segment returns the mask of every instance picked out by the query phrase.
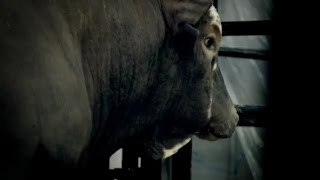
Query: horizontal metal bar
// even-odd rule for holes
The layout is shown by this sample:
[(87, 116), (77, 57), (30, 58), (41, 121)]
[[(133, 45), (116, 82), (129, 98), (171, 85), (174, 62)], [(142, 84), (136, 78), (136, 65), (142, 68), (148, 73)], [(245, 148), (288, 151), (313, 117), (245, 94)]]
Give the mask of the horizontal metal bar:
[(247, 49), (233, 48), (221, 47), (219, 51), (219, 56), (231, 57), (244, 58), (257, 59), (262, 60), (266, 60), (264, 61), (270, 60), (271, 55), (271, 51), (267, 50), (255, 50)]
[(261, 35), (271, 35), (271, 30), (272, 24), (271, 20), (262, 20), (260, 21), (234, 21), (222, 22), (222, 28), (223, 30), (222, 35), (225, 36), (242, 36)]
[(236, 107), (239, 117), (239, 121), (238, 126), (245, 126), (262, 127), (266, 127), (267, 111), (267, 107), (263, 106), (257, 106), (247, 105), (241, 106), (237, 105)]

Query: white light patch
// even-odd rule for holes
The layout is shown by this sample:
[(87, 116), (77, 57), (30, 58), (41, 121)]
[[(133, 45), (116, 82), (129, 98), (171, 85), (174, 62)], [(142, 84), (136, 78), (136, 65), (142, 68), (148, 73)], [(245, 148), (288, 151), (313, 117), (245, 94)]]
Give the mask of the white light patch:
[(214, 64), (212, 69), (214, 72), (217, 68), (217, 62), (214, 62)]
[(122, 149), (120, 149), (114, 153), (109, 159), (109, 169), (123, 168), (122, 167)]
[(213, 5), (209, 8), (208, 12), (209, 10), (209, 17), (210, 15), (212, 22), (211, 20), (211, 24), (216, 24), (219, 28), (220, 32), (222, 32), (222, 27), (220, 17), (215, 7)]
[(212, 98), (212, 94), (210, 94), (210, 102), (209, 107), (207, 111), (208, 115), (207, 116), (208, 119), (210, 119), (212, 114), (211, 109), (213, 99)]
[(164, 154), (162, 158), (163, 159), (167, 158), (173, 155), (178, 152), (178, 150), (188, 143), (189, 141), (190, 143), (191, 138), (188, 138), (186, 139), (182, 142), (176, 145), (172, 148), (170, 149), (166, 149), (164, 148), (163, 150)]
[(138, 168), (142, 167), (141, 166), (141, 157), (138, 157)]

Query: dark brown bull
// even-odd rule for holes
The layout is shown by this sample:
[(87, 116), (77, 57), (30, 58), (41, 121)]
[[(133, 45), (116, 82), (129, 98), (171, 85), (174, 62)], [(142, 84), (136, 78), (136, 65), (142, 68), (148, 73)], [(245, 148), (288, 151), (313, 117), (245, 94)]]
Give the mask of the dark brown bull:
[[(132, 144), (145, 144), (145, 154), (156, 159), (168, 157), (189, 141), (193, 134), (205, 139), (212, 140), (231, 136), (238, 121), (238, 116), (228, 95), (219, 69), (215, 60), (221, 41), (221, 26), (219, 17), (210, 0), (142, 0), (138, 1), (124, 0), (67, 1), (63, 0), (1, 0), (0, 5), (0, 110), (1, 124), (0, 139), (2, 144), (1, 153), (1, 179), (23, 179), (27, 174), (28, 168), (40, 154), (44, 154), (60, 166), (64, 167), (101, 168), (111, 154), (120, 148)], [(36, 167), (45, 169), (48, 162)]]

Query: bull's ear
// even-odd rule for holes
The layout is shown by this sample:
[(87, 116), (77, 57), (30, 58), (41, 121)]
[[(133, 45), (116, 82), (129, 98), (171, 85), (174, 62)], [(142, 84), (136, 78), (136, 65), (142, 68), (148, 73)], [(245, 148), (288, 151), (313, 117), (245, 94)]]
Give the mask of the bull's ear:
[(196, 39), (199, 33), (199, 30), (190, 24), (185, 22), (183, 22), (179, 24), (178, 27), (179, 32), (175, 34), (184, 34), (188, 36), (190, 38), (194, 40)]
[(161, 0), (163, 13), (164, 14), (167, 25), (174, 34), (175, 34), (180, 31), (181, 24), (183, 24), (183, 28), (185, 23), (189, 24), (193, 26), (198, 22), (201, 17), (205, 14), (211, 5), (212, 4), (212, 0)]

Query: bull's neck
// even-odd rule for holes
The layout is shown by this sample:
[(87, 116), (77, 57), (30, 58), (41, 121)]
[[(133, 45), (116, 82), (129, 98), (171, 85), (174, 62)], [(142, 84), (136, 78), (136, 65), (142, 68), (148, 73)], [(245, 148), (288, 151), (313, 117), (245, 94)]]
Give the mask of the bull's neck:
[[(128, 1), (99, 1), (101, 5), (96, 5), (96, 10), (88, 9), (84, 11), (89, 13), (84, 22), (85, 26), (82, 26), (80, 35), (81, 43), (82, 61), (90, 103), (93, 112), (94, 130), (100, 136), (108, 136), (98, 133), (102, 132), (115, 133), (120, 132), (117, 128), (122, 126), (125, 122), (121, 121), (129, 114), (132, 109), (144, 101), (149, 95), (150, 89), (156, 81), (159, 65), (159, 53), (165, 37), (165, 26), (162, 14), (157, 0), (135, 3)], [(105, 129), (110, 122), (114, 128), (112, 129)], [(110, 111), (117, 115), (110, 116)], [(124, 2), (127, 5), (123, 6)]]
[(89, 19), (86, 20), (85, 25), (81, 28), (82, 32), (81, 37), (82, 59), (88, 64), (89, 73), (92, 77), (94, 93), (102, 93), (106, 94), (111, 93), (116, 104), (126, 101), (140, 99), (146, 89), (153, 83), (158, 53), (163, 41), (165, 32), (165, 26), (159, 5), (157, 0), (134, 3), (130, 1), (105, 1), (101, 0), (99, 5), (93, 6), (94, 10), (87, 9)]

